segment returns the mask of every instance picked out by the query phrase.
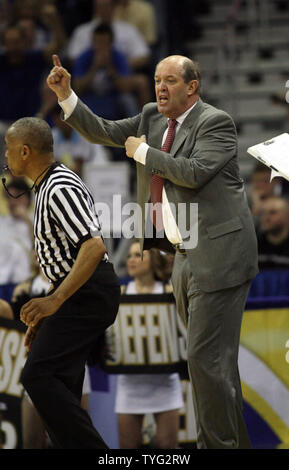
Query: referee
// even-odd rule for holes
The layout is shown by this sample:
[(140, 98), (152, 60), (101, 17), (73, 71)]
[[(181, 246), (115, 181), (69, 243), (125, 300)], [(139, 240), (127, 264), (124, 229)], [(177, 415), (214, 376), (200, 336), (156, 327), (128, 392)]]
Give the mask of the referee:
[(22, 118), (11, 125), (6, 134), (6, 156), (11, 173), (15, 176), (26, 176), (34, 182), (35, 194), (34, 232), (36, 253), (42, 269), (52, 285), (48, 297), (32, 299), (22, 307), (20, 317), (28, 327), (25, 338), (25, 344), (29, 351), (28, 357), (21, 376), (21, 381), (38, 411), (55, 446), (64, 449), (107, 449), (107, 446), (93, 426), (90, 417), (80, 406), (85, 363), (99, 336), (114, 322), (118, 309), (120, 294), (119, 281), (107, 259), (106, 249), (102, 239), (98, 218), (94, 209), (94, 202), (90, 192), (78, 176), (63, 165), (55, 162), (53, 155), (53, 140), (50, 126), (44, 121), (37, 118)]

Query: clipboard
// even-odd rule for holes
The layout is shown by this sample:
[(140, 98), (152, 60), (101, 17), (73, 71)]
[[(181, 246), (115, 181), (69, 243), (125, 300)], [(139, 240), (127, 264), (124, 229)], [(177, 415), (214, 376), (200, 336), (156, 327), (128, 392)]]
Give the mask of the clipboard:
[(289, 133), (283, 133), (273, 138), (256, 145), (252, 146), (247, 149), (247, 152), (252, 156), (272, 170), (271, 181), (274, 177), (279, 176), (283, 177), (289, 181)]

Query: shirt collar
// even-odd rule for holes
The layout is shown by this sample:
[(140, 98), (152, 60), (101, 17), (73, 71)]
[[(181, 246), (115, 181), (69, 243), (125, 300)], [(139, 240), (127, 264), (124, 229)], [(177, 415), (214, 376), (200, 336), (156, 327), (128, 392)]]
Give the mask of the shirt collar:
[(44, 176), (39, 183), (40, 184), (35, 185), (34, 192), (36, 193), (38, 192), (40, 187), (43, 184), (44, 180), (45, 182), (57, 166), (61, 165), (60, 164), (59, 162), (54, 162), (50, 167), (47, 172)]
[(192, 106), (177, 118), (176, 120), (179, 125), (181, 125), (187, 116), (192, 110), (198, 102), (198, 99)]

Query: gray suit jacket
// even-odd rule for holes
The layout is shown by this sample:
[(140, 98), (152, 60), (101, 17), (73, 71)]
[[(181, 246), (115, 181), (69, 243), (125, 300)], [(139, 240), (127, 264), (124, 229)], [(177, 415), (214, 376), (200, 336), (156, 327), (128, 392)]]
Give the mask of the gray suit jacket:
[[(116, 121), (109, 121), (96, 116), (79, 100), (74, 111), (66, 122), (91, 142), (122, 148), (128, 136), (137, 136), (146, 135), (149, 147), (145, 166), (137, 162), (138, 193), (137, 198), (142, 210), (142, 229), (141, 243), (143, 244), (145, 221), (145, 204), (149, 199), (149, 182), (152, 174), (157, 174), (165, 178), (165, 188), (169, 202), (185, 207), (186, 226), (179, 228), (187, 247), (187, 255), (195, 278), (201, 290), (210, 292), (239, 285), (255, 276), (258, 272), (257, 261), (257, 244), (254, 226), (245, 193), (243, 181), (240, 177), (237, 158), (237, 139), (235, 126), (230, 116), (225, 112), (215, 108), (200, 99), (185, 119), (176, 136), (170, 154), (160, 151), (163, 134), (167, 126), (167, 119), (158, 112), (156, 103), (150, 103), (144, 106), (142, 113), (132, 118)], [(194, 222), (191, 218), (191, 203), (198, 203), (198, 243), (194, 248), (190, 248), (187, 231)]]

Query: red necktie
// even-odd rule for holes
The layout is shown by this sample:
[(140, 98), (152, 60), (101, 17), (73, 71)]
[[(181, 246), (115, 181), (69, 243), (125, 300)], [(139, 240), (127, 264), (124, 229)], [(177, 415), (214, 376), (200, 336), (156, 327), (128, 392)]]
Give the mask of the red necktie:
[[(162, 209), (161, 205), (162, 199), (162, 192), (164, 183), (164, 179), (157, 175), (153, 175), (150, 180), (150, 192), (151, 200), (150, 198), (151, 206), (151, 219), (157, 231), (157, 232), (163, 229)], [(170, 152), (174, 140), (175, 134), (175, 129), (177, 122), (175, 119), (169, 119), (169, 125), (167, 135), (164, 143), (160, 149), (164, 152)], [(153, 211), (153, 206), (158, 203), (154, 209)]]

